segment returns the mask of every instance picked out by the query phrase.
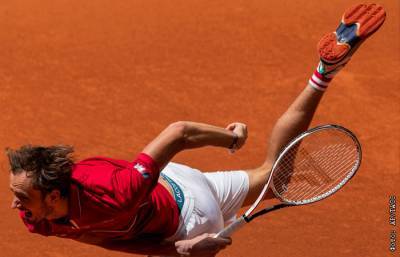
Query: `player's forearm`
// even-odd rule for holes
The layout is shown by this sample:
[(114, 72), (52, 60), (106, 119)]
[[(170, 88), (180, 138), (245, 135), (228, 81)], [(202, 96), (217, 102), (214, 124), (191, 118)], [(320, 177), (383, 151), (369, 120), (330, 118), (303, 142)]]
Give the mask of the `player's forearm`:
[(235, 145), (237, 138), (234, 133), (229, 130), (222, 128), (200, 123), (181, 121), (170, 124), (166, 129), (165, 129), (151, 142), (144, 148), (143, 152), (149, 155), (158, 165), (161, 171), (165, 166), (177, 153), (186, 149), (196, 148), (209, 145), (224, 147), (229, 147)]
[(186, 121), (182, 122), (184, 128), (184, 132), (182, 136), (184, 137), (184, 148), (187, 149), (196, 148), (206, 146), (215, 146), (229, 148), (233, 143), (235, 139), (235, 136), (233, 132), (223, 128), (211, 125), (200, 123)]

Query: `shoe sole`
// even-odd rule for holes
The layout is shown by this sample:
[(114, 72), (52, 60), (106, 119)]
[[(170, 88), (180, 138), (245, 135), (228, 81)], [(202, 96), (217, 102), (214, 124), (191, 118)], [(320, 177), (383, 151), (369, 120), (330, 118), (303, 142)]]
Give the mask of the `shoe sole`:
[(361, 44), (361, 43), (379, 29), (384, 22), (386, 17), (386, 12), (382, 6), (375, 4), (358, 4), (346, 10), (342, 17), (341, 22), (335, 32), (329, 33), (322, 37), (322, 38), (319, 42), (317, 47), (321, 60), (327, 63), (338, 63), (346, 57), (351, 55)]

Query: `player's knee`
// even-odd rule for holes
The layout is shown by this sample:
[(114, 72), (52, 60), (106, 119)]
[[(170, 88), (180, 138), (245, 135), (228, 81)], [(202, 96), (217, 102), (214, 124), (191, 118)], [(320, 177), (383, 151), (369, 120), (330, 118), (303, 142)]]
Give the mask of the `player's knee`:
[(268, 161), (266, 161), (259, 167), (255, 169), (255, 173), (260, 176), (264, 176), (266, 177), (269, 173), (271, 169), (272, 165), (272, 163), (271, 162), (267, 160)]
[(250, 170), (247, 172), (249, 177), (249, 184), (250, 190), (253, 188), (257, 187), (257, 188), (266, 183), (270, 169), (268, 166), (269, 165), (264, 165), (252, 170)]

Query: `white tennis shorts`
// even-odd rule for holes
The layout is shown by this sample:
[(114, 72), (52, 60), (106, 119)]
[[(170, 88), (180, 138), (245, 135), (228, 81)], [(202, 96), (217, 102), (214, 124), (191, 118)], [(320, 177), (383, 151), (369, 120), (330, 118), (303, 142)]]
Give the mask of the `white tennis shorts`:
[(170, 241), (174, 241), (184, 239), (189, 239), (204, 233), (217, 233), (226, 225), (232, 222), (236, 219), (236, 214), (241, 207), (249, 189), (249, 181), (248, 174), (244, 171), (223, 171), (202, 173), (201, 171), (176, 163), (170, 163), (163, 169), (162, 174), (166, 176), (179, 186), (183, 193), (184, 197), (184, 201), (181, 209), (179, 226), (175, 234), (165, 240)]

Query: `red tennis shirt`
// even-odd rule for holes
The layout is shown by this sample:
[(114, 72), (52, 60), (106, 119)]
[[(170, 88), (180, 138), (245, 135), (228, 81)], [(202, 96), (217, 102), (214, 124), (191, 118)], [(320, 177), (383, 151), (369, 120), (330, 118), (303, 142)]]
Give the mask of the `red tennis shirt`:
[(72, 175), (72, 180), (69, 197), (69, 213), (67, 217), (56, 220), (45, 220), (32, 224), (25, 219), (25, 214), (22, 210), (20, 215), (30, 232), (37, 233), (47, 236), (65, 237), (89, 243), (100, 244), (108, 239), (121, 240), (134, 239), (140, 235), (161, 238), (165, 238), (174, 234), (177, 229), (179, 221), (179, 212), (176, 202), (167, 190), (158, 181), (160, 171), (157, 165), (151, 157), (142, 153), (132, 162), (101, 157), (95, 157), (78, 162), (73, 166)]

